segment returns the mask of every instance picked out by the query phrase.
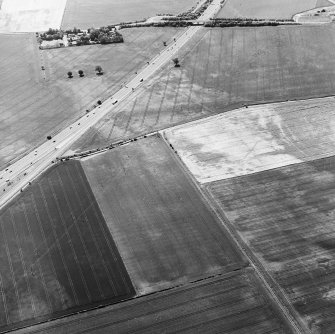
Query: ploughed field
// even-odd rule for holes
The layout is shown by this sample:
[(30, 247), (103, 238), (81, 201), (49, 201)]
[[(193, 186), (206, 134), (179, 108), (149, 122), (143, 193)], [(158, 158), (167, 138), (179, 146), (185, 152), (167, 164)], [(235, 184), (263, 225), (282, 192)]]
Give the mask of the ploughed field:
[(197, 190), (176, 160), (163, 140), (155, 135), (83, 160), (82, 164), (90, 184), (105, 218), (106, 222), (119, 250), (128, 272), (138, 293), (143, 294), (186, 283), (213, 275), (232, 271), (247, 265), (226, 235), (221, 224), (203, 201)]
[(334, 97), (268, 104), (237, 109), (215, 116), (182, 125), (165, 130), (164, 134), (188, 168), (192, 172), (199, 182), (204, 183), (248, 174), (292, 164), (330, 156), (335, 154), (335, 133), (333, 125), (335, 120), (335, 101)]
[(62, 28), (65, 29), (76, 27), (84, 29), (95, 27), (95, 28), (103, 26), (117, 24), (123, 22), (131, 22), (154, 16), (157, 14), (178, 14), (188, 10), (198, 2), (195, 0), (172, 0), (168, 1), (164, 0), (121, 0), (67, 0), (67, 5), (64, 14), (62, 24)]
[(226, 0), (225, 4), (219, 13), (217, 17), (228, 18), (248, 18), (271, 19), (290, 19), (296, 14), (319, 6), (319, 1), (315, 0), (293, 0), (295, 1), (287, 0)]
[(71, 162), (52, 168), (36, 181), (8, 206), (1, 210), (0, 215), (0, 331), (2, 331), (43, 321), (100, 305), (114, 303), (133, 296), (135, 292), (117, 249), (111, 236), (79, 162)]
[(219, 113), (247, 104), (262, 102), (281, 101), (331, 95), (334, 94), (335, 60), (333, 56), (333, 50), (335, 46), (335, 31), (329, 26), (282, 26), (278, 27), (236, 28), (220, 28), (204, 29), (185, 47), (178, 54), (181, 64), (181, 68), (174, 68), (171, 62), (160, 72), (155, 75), (133, 94), (133, 99), (121, 104), (88, 132), (71, 148), (75, 151), (81, 151), (107, 145), (112, 142), (160, 129), (176, 124)]
[[(272, 333), (289, 334), (291, 331), (277, 312), (271, 301), (266, 296), (263, 289), (251, 270), (241, 270), (233, 273), (208, 279), (181, 287), (139, 298), (116, 305), (55, 321), (50, 323), (39, 325), (34, 328), (26, 329), (24, 333), (41, 333), (56, 334), (60, 333), (60, 329), (65, 333), (79, 334), (84, 333), (127, 333), (131, 332), (152, 333), (174, 333), (178, 332), (189, 333), (222, 333), (241, 334), (245, 333), (262, 334)], [(19, 330), (16, 334), (23, 333)]]
[(244, 241), (263, 264), (284, 290), (290, 301), (300, 316), (313, 333), (335, 333), (335, 300), (334, 237), (335, 233), (334, 222), (335, 173), (334, 172), (335, 158), (333, 156), (314, 161), (288, 166), (244, 176), (236, 177), (207, 184), (207, 188), (214, 200)]
[[(74, 121), (78, 117), (95, 104), (98, 99), (102, 99), (117, 90), (125, 80), (141, 67), (145, 66), (146, 62), (163, 47), (163, 40), (169, 40), (179, 31), (173, 28), (161, 29), (145, 28), (143, 29), (132, 29), (123, 31), (126, 43), (102, 46), (88, 46), (39, 51), (35, 36), (26, 34), (14, 35), (0, 35), (0, 43), (2, 47), (0, 58), (1, 81), (0, 86), (0, 131), (1, 135), (0, 150), (0, 168), (3, 168), (14, 159), (46, 140), (46, 135), (52, 135)], [(95, 72), (95, 65), (101, 65), (104, 71), (104, 75), (98, 77)], [(67, 79), (67, 71), (73, 71), (74, 79)], [(81, 79), (76, 72), (82, 69), (86, 75)], [(41, 70), (41, 66), (45, 66), (45, 71)]]

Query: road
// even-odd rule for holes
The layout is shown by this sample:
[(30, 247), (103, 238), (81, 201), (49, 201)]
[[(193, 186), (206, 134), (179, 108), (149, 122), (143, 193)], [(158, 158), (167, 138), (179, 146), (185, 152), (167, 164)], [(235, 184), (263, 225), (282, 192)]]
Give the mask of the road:
[[(133, 92), (133, 89), (137, 89), (145, 81), (156, 72), (165, 64), (203, 27), (201, 26), (192, 26), (179, 36), (176, 39), (173, 44), (169, 45), (161, 52), (149, 62), (147, 66), (139, 71), (138, 74), (127, 83), (115, 94), (96, 108), (83, 116), (73, 124), (69, 126), (28, 154), (4, 170), (0, 172), (0, 208), (10, 201), (12, 198), (28, 187), (33, 180), (55, 162), (81, 135), (105, 116), (122, 101), (130, 97)], [(232, 238), (252, 265), (264, 283), (269, 293), (276, 302), (284, 315), (291, 325), (295, 333), (308, 333), (309, 331), (293, 315), (294, 311), (284, 295), (277, 289), (273, 287), (273, 283), (266, 272), (262, 267), (246, 250), (243, 244), (224, 221), (217, 212), (216, 208), (208, 200), (208, 204), (217, 215)], [(205, 21), (215, 16), (221, 7), (221, 0), (214, 0), (198, 20)], [(194, 183), (202, 194), (203, 198), (208, 198), (200, 188), (194, 180)]]
[[(47, 141), (31, 152), (5, 169), (0, 172), (0, 208), (22, 191), (40, 174), (56, 161), (81, 135), (105, 116), (122, 101), (130, 97), (135, 89), (142, 85), (146, 80), (156, 72), (174, 56), (202, 27), (200, 26), (190, 26), (186, 31), (177, 37), (173, 43), (169, 45), (155, 57), (115, 94), (100, 105), (60, 132), (51, 139)], [(221, 0), (214, 0), (199, 18), (199, 21), (205, 21), (215, 16), (221, 7)]]

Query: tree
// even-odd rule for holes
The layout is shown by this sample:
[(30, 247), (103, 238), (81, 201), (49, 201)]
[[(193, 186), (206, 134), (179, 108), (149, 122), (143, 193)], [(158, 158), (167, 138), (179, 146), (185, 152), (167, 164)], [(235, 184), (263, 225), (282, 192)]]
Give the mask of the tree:
[(76, 34), (81, 33), (81, 30), (78, 28), (74, 27), (73, 29), (73, 33)]
[(89, 45), (90, 43), (90, 37), (86, 35), (82, 35), (84, 36), (81, 36), (80, 41), (81, 41), (83, 45)]
[(71, 78), (73, 77), (73, 75), (71, 71), (70, 71), (68, 72), (67, 73), (68, 77)]
[(111, 39), (109, 38), (107, 34), (101, 33), (100, 32), (98, 39), (100, 44), (106, 44), (111, 43)]
[(99, 65), (98, 64), (95, 68), (95, 70), (97, 73), (97, 75), (102, 75), (103, 73), (102, 67)]
[(94, 41), (98, 41), (99, 35), (100, 33), (98, 29), (90, 28), (90, 39)]
[(171, 60), (174, 62), (175, 67), (180, 67), (179, 60), (178, 58), (175, 58)]
[(79, 70), (78, 73), (81, 78), (82, 76), (83, 78), (84, 74), (83, 70)]

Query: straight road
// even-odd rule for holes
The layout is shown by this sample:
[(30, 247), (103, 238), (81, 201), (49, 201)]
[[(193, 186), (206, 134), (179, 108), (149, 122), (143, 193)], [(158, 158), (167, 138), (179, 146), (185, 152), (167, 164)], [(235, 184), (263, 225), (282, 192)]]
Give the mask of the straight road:
[[(89, 113), (83, 116), (78, 120), (41, 145), (36, 149), (11, 165), (0, 173), (0, 209), (9, 201), (31, 183), (34, 178), (35, 178), (56, 161), (56, 158), (61, 156), (81, 135), (100, 120), (121, 102), (131, 96), (132, 92), (170, 60), (202, 27), (200, 26), (193, 26), (188, 28), (185, 32), (175, 38), (174, 43), (168, 46), (149, 62), (147, 66), (139, 71), (138, 74), (127, 83), (116, 93), (110, 98)], [(205, 21), (215, 16), (221, 8), (221, 0), (214, 0), (201, 16), (198, 21)]]
[[(148, 65), (143, 69), (123, 87), (115, 94), (101, 105), (82, 117), (77, 121), (60, 132), (51, 139), (40, 146), (34, 151), (28, 154), (4, 170), (0, 172), (0, 208), (10, 201), (13, 197), (20, 193), (22, 189), (29, 186), (30, 182), (55, 162), (56, 158), (60, 157), (83, 133), (99, 121), (122, 101), (130, 97), (133, 91), (171, 59), (202, 27), (200, 26), (189, 27), (184, 33), (177, 37), (174, 43), (168, 46), (159, 54), (150, 61)], [(220, 217), (210, 201), (207, 202), (218, 216), (233, 240), (236, 242), (242, 251), (253, 266), (264, 283), (269, 293), (276, 302), (291, 325), (295, 333), (309, 333), (309, 330), (305, 328), (295, 317), (289, 302), (278, 290), (273, 287), (272, 282), (265, 270), (247, 253), (243, 244), (223, 221), (222, 217)], [(216, 15), (222, 6), (221, 0), (214, 0), (199, 19), (200, 22), (208, 20)], [(203, 198), (207, 198), (203, 192), (203, 190), (199, 188)]]

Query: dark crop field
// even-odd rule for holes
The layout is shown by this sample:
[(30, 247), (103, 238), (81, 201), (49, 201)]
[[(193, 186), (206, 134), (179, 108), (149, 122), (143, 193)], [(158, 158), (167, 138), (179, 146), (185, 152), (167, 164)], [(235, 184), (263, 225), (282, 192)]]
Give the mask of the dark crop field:
[(138, 134), (168, 127), (175, 124), (218, 113), (240, 106), (246, 103), (281, 101), (331, 95), (335, 94), (335, 59), (332, 54), (335, 47), (335, 30), (330, 26), (281, 26), (276, 27), (242, 28), (225, 28), (203, 29), (188, 46), (178, 53), (181, 64), (181, 68), (174, 68), (171, 62), (135, 93), (133, 100), (121, 105), (95, 126), (74, 145), (74, 150), (85, 150), (124, 138), (132, 137)]
[(51, 169), (39, 179), (15, 201), (0, 212), (0, 331), (46, 320), (96, 306), (115, 302), (133, 296), (134, 290), (119, 254), (116, 248), (81, 167), (78, 162), (71, 162)]
[(209, 190), (213, 195), (236, 230), (284, 290), (295, 309), (313, 333), (331, 334), (335, 332), (335, 265), (335, 227), (334, 223), (335, 205), (335, 157), (330, 157), (311, 162), (298, 164), (240, 177), (214, 182), (209, 185)]
[[(115, 333), (119, 334), (126, 333), (193, 333), (258, 334), (289, 334), (291, 331), (272, 305), (271, 301), (265, 296), (263, 290), (251, 271), (240, 271), (231, 274), (220, 276), (185, 286), (143, 297), (109, 307), (45, 324), (26, 330), (24, 334), (40, 333), (57, 334), (66, 333), (77, 334), (92, 333), (96, 334), (109, 333)], [(23, 334), (20, 330), (17, 334)]]
[(166, 144), (155, 135), (147, 138), (87, 159), (81, 162), (85, 172), (130, 276), (138, 292), (142, 294), (185, 283), (218, 273), (227, 272), (246, 264), (231, 244), (220, 224), (205, 204), (194, 186), (176, 161)]

